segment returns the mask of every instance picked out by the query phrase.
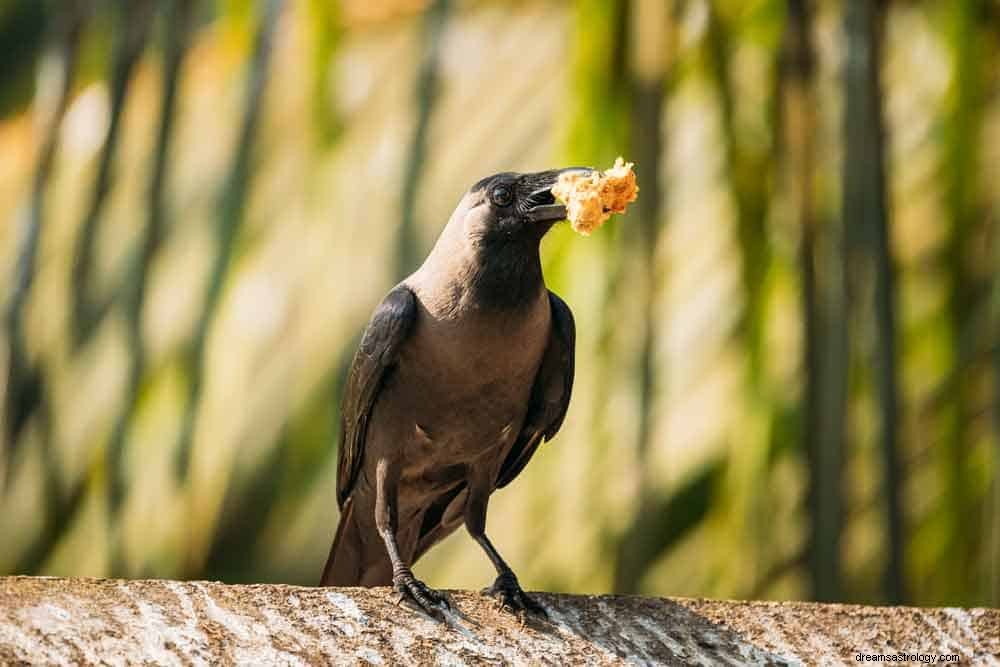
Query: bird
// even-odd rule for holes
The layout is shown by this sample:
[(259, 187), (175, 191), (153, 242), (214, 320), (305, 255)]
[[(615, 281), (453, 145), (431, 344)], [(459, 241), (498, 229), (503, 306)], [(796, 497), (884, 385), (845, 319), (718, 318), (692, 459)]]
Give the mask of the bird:
[(575, 360), (575, 322), (569, 306), (545, 285), (540, 257), (540, 242), (553, 225), (567, 217), (566, 207), (556, 201), (550, 189), (564, 172), (593, 172), (584, 166), (530, 173), (503, 172), (481, 179), (464, 194), (422, 265), (388, 292), (372, 313), (350, 367), (342, 395), (337, 490), (340, 517), (320, 586), (392, 586), (400, 597), (440, 621), (451, 608), (447, 596), (417, 579), (410, 568), (425, 552), (463, 525), (493, 564), (498, 576), (484, 592), (496, 598), (499, 606), (524, 618), (527, 614), (546, 615), (545, 609), (522, 589), (517, 577), (486, 534), (486, 514), (491, 493), (512, 483), (543, 442), (553, 439), (563, 423), (572, 394)]

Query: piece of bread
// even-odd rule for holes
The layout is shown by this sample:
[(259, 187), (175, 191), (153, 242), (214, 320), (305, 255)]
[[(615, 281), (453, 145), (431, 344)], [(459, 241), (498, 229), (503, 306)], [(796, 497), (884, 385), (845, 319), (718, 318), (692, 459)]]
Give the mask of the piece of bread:
[(589, 173), (567, 172), (560, 174), (558, 181), (551, 191), (555, 197), (566, 205), (567, 217), (574, 231), (586, 236), (599, 227), (614, 214), (624, 213), (628, 204), (637, 199), (638, 189), (632, 162), (627, 163), (619, 156), (612, 168), (602, 172), (596, 170)]

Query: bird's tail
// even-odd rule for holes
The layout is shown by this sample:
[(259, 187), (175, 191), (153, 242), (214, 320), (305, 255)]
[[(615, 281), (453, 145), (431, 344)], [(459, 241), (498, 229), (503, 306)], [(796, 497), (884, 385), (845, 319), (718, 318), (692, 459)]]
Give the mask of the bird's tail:
[(357, 536), (348, 533), (357, 533), (358, 528), (353, 515), (353, 499), (349, 497), (342, 507), (338, 526), (322, 576), (320, 586), (356, 586), (360, 584), (361, 567)]
[(390, 585), (392, 581), (392, 572), (385, 549), (377, 535), (365, 535), (355, 516), (353, 498), (349, 497), (343, 505), (335, 537), (320, 582), (320, 586), (379, 586)]

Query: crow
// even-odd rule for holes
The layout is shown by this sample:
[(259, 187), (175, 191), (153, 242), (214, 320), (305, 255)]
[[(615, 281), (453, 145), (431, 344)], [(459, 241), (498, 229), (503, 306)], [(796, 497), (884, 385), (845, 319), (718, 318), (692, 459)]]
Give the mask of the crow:
[(400, 595), (441, 621), (448, 599), (413, 576), (411, 565), (463, 523), (493, 564), (499, 576), (486, 592), (515, 613), (545, 615), (544, 609), (521, 589), (518, 579), (486, 535), (486, 515), (490, 494), (514, 480), (542, 442), (552, 439), (562, 425), (570, 399), (574, 375), (575, 321), (567, 304), (545, 287), (539, 253), (540, 240), (567, 211), (549, 192), (561, 172), (589, 169), (579, 167), (528, 174), (502, 173), (482, 179), (465, 194), (421, 267), (391, 290), (374, 311), (355, 354), (343, 394), (337, 488), (340, 519), (321, 581), (322, 586), (392, 586)]

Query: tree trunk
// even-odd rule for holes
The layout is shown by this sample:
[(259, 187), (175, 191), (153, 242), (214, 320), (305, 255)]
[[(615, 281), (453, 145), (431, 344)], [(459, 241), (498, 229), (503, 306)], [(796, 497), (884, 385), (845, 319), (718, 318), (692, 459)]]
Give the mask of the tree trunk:
[(884, 571), (884, 597), (889, 603), (899, 603), (904, 597), (903, 572), (904, 534), (901, 504), (901, 473), (898, 450), (899, 403), (897, 381), (895, 294), (895, 276), (890, 240), (880, 74), (880, 60), (884, 6), (870, 0), (853, 0), (848, 7), (846, 19), (847, 55), (845, 78), (845, 141), (843, 191), (843, 222), (847, 239), (847, 270), (858, 283), (870, 276), (874, 277), (875, 361), (883, 474), (887, 558)]

